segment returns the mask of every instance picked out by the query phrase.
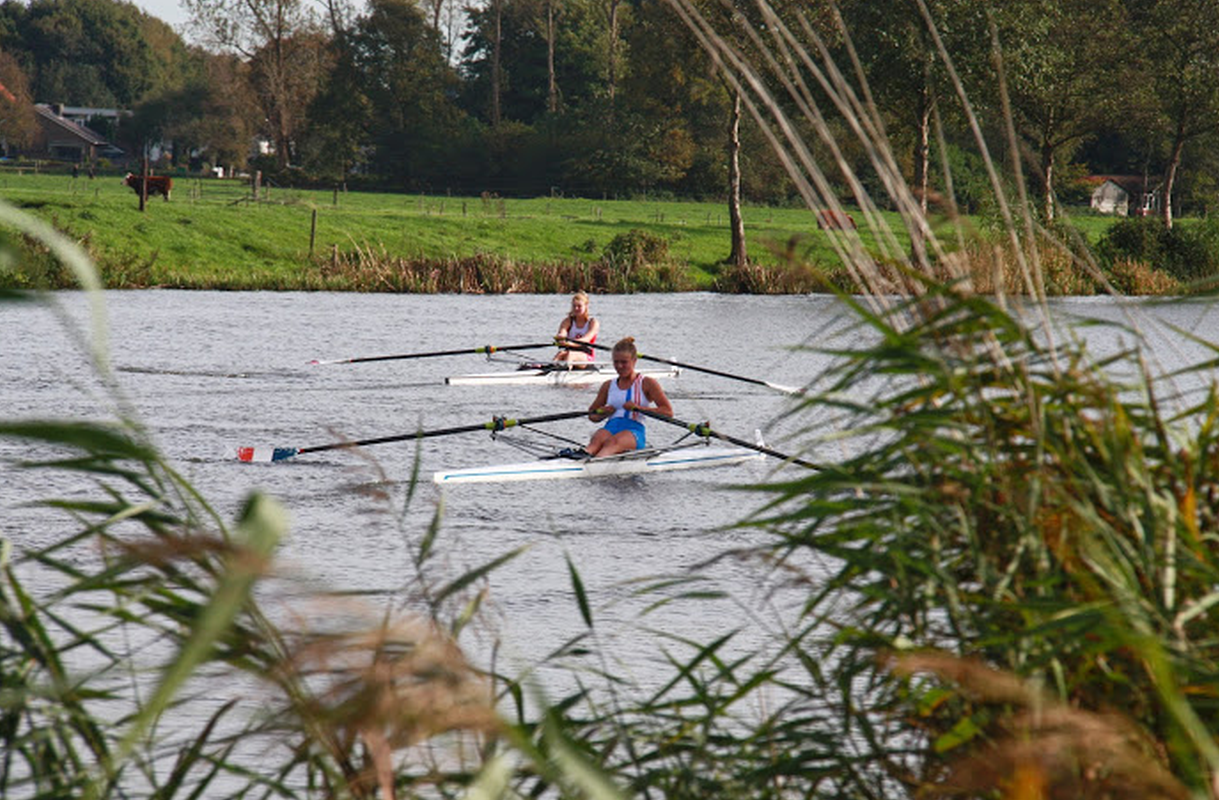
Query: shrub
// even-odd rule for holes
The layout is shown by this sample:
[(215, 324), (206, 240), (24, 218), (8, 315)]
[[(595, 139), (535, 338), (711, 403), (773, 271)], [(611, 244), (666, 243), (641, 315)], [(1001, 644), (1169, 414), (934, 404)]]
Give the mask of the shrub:
[(1098, 254), (1106, 268), (1112, 270), (1120, 260), (1139, 261), (1180, 281), (1194, 281), (1219, 275), (1219, 222), (1207, 220), (1187, 225), (1178, 225), (1168, 230), (1159, 218), (1132, 218), (1115, 223), (1097, 244)]
[(669, 244), (667, 239), (637, 228), (614, 237), (603, 250), (602, 259), (608, 266), (617, 266), (629, 269), (636, 269), (651, 265), (656, 265), (669, 260)]

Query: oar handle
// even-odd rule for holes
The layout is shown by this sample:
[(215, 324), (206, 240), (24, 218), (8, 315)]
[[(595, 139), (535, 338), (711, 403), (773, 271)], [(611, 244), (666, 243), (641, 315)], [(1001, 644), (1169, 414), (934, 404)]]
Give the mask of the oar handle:
[(587, 354), (591, 354), (593, 349), (600, 346), (591, 343), (583, 342), (566, 338), (567, 337), (556, 336), (554, 340), (555, 345), (563, 349), (579, 351)]
[(649, 409), (636, 409), (641, 413), (654, 418), (685, 429), (699, 436), (706, 438), (714, 438), (770, 456), (786, 462), (800, 465), (815, 470), (822, 470), (821, 466), (787, 454), (719, 432), (711, 428), (709, 422), (699, 423), (691, 423), (674, 418)]
[[(767, 387), (788, 394), (803, 394), (804, 390), (797, 387), (792, 387), (705, 367), (680, 362), (670, 358), (652, 356), (641, 353), (636, 353), (639, 359), (668, 364), (675, 367), (705, 373), (738, 381)], [(586, 343), (589, 347), (608, 352), (612, 352), (612, 347), (591, 343)]]

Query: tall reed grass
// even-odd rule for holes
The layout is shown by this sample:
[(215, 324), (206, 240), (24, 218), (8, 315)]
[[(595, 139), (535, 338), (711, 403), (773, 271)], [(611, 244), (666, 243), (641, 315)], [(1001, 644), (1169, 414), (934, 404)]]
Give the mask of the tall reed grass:
[(395, 256), (382, 247), (364, 246), (347, 252), (334, 251), (328, 259), (317, 259), (314, 263), (314, 278), (306, 282), (320, 289), (341, 289), (368, 292), (495, 294), (516, 293), (571, 293), (577, 291), (605, 293), (631, 293), (645, 291), (675, 292), (691, 290), (692, 284), (686, 269), (666, 257), (647, 259), (641, 254), (617, 259), (610, 253), (596, 261), (571, 263), (523, 263), (488, 255), (440, 260)]
[[(962, 229), (953, 249), (938, 241), (904, 175), (858, 73), (840, 70), (820, 29), (807, 16), (782, 17), (764, 3), (715, 25), (690, 0), (670, 0), (779, 151), (811, 209), (838, 209), (835, 185), (848, 185), (879, 250), (866, 249), (855, 232), (835, 233), (853, 336), (789, 412), (804, 429), (789, 445), (824, 468), (778, 467), (740, 523), (766, 535), (762, 542), (719, 552), (694, 569), (635, 586), (651, 607), (688, 607), (690, 620), (713, 598), (708, 568), (727, 559), (757, 575), (741, 629), (669, 632), (656, 659), (663, 679), (640, 686), (610, 667), (577, 560), (568, 560), (574, 607), (588, 630), (539, 662), (571, 674), (575, 688), (543, 705), (531, 680), (464, 657), (460, 635), (479, 615), (481, 581), (514, 553), (438, 582), (431, 568), (442, 546), (440, 517), (415, 541), (412, 616), (379, 615), (319, 592), (335, 623), (320, 632), (265, 608), (280, 581), (274, 556), (285, 518), (274, 500), (253, 494), (235, 521), (223, 520), (148, 442), (134, 416), (121, 413), (115, 424), (4, 419), (0, 436), (59, 448), (64, 456), (22, 468), (70, 470), (94, 483), (95, 500), (48, 500), (67, 520), (61, 541), (37, 550), (6, 542), (0, 609), (3, 624), (0, 789), (7, 796), (283, 796), (367, 797), (1072, 798), (1219, 797), (1219, 646), (1214, 635), (1219, 611), (1219, 397), (1211, 358), (1171, 376), (1154, 373), (1136, 323), (1126, 328), (1129, 348), (1100, 358), (1053, 324), (1047, 294), (1090, 281), (1116, 293), (1113, 279), (1031, 214), (1016, 164), (1008, 180), (988, 161), (1004, 234), (999, 247)], [(237, 675), (264, 687), (272, 713), (249, 719), (235, 700), (220, 704), (189, 742), (167, 754), (157, 723), (209, 680), (232, 683)], [(342, 266), (373, 282), (441, 281), (375, 254)], [(88, 286), (98, 280), (62, 240), (10, 213), (6, 222), (39, 239)], [(872, 198), (840, 148), (834, 117), (852, 133), (887, 195)], [(151, 691), (133, 692), (141, 647), (162, 654)], [(953, 80), (953, 60), (936, 38), (936, 19), (920, 1), (935, 59)], [(487, 280), (476, 259), (442, 277), (459, 288)], [(243, 741), (277, 740), (253, 770), (238, 755)], [(54, 592), (35, 592), (22, 575), (35, 566), (58, 577)], [(885, 229), (880, 204), (900, 209), (907, 238)], [(981, 129), (959, 84), (955, 103), (976, 133)], [(84, 341), (105, 373), (104, 343)], [(1158, 279), (1131, 268), (1131, 286)], [(68, 550), (86, 547), (94, 558), (67, 558)], [(1017, 289), (1033, 303), (1008, 304)]]

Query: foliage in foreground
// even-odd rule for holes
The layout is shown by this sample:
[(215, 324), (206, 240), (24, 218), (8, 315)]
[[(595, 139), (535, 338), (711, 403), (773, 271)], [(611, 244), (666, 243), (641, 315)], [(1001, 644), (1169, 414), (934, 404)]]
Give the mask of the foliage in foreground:
[[(810, 669), (794, 684), (812, 687), (802, 701), (812, 707), (832, 701), (834, 725), (823, 732), (854, 742), (835, 773), (884, 777), (917, 792), (970, 795), (1006, 786), (1012, 797), (1184, 797), (1212, 792), (1219, 756), (1212, 733), (1219, 728), (1219, 648), (1214, 638), (1219, 579), (1219, 521), (1213, 511), (1219, 488), (1219, 396), (1207, 361), (1168, 377), (1150, 374), (1141, 344), (1116, 354), (1091, 354), (1069, 334), (1055, 346), (1049, 332), (977, 298), (942, 291), (920, 298), (921, 323), (907, 327), (865, 314), (874, 343), (847, 350), (802, 411), (826, 422), (849, 457), (817, 473), (767, 488), (774, 505), (755, 521), (777, 535), (774, 545), (750, 554), (782, 576), (791, 570), (811, 589), (790, 645)], [(896, 674), (881, 667), (897, 655)]]

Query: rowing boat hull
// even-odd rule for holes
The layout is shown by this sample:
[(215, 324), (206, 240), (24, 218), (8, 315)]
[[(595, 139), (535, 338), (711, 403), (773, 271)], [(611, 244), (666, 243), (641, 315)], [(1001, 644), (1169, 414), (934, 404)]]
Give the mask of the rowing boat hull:
[(432, 475), (434, 483), (443, 485), (461, 483), (509, 482), (639, 475), (661, 472), (735, 465), (763, 459), (761, 454), (742, 448), (730, 448), (698, 446), (673, 450), (655, 451), (641, 451), (620, 456), (583, 460), (555, 459), (436, 472)]
[[(452, 376), (445, 379), (446, 384), (453, 385), (536, 385), (581, 386), (599, 384), (616, 376), (616, 373), (610, 365), (596, 365), (592, 367), (580, 369), (532, 369)], [(638, 373), (648, 377), (659, 378), (677, 377), (681, 373), (677, 367), (636, 369)]]

